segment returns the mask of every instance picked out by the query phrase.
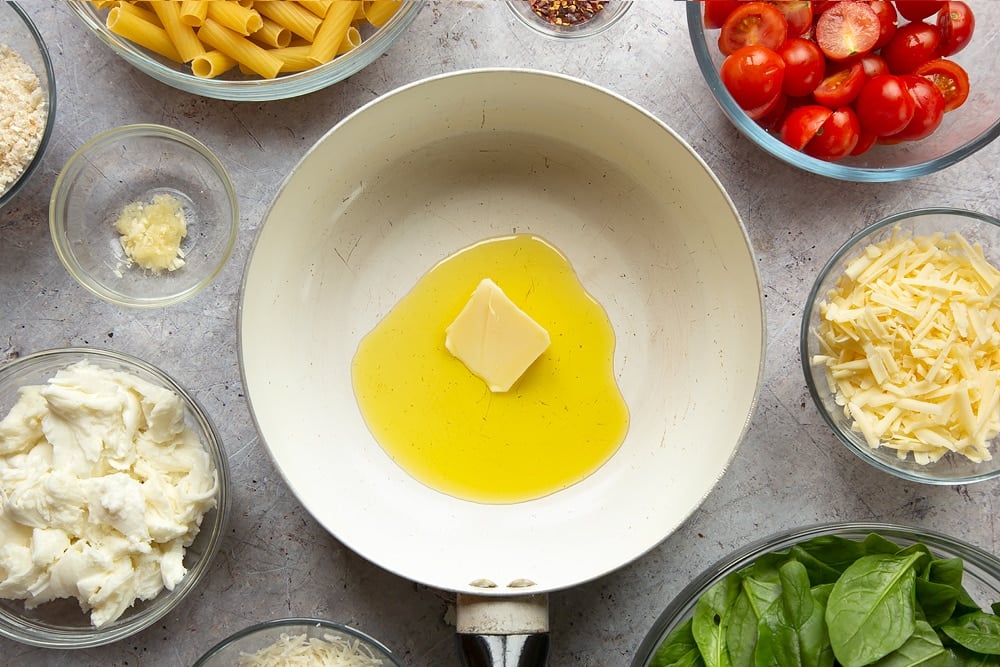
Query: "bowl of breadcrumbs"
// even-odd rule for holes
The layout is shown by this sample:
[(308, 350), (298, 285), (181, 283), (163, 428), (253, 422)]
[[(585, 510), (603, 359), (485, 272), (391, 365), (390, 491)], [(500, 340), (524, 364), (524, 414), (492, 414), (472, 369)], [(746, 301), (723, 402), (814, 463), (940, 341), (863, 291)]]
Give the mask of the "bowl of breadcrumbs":
[(47, 49), (41, 36), (27, 13), (15, 2), (0, 2), (0, 207), (6, 204), (28, 179), (40, 161), (51, 134), (55, 111), (56, 94), (53, 71)]

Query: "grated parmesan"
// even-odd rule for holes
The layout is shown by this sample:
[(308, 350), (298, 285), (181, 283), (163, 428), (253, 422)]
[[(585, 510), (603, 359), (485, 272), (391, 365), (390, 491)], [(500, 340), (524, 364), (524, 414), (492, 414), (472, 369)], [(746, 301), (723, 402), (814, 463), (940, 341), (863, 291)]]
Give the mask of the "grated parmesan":
[(350, 640), (328, 633), (324, 634), (322, 638), (312, 637), (302, 634), (293, 636), (283, 633), (277, 642), (253, 653), (242, 653), (237, 667), (294, 667), (298, 666), (319, 667), (377, 667), (383, 664), (370, 648), (357, 639)]
[(21, 56), (6, 45), (0, 43), (0, 193), (7, 191), (18, 179), (33, 159), (40, 144), (47, 118), (47, 107), (39, 78)]
[(871, 448), (890, 447), (904, 460), (910, 452), (918, 465), (934, 462), (952, 451), (976, 463), (992, 459), (988, 444), (1000, 430), (1000, 271), (987, 261), (981, 246), (971, 244), (959, 234), (918, 236), (905, 235), (897, 227), (890, 238), (869, 246), (851, 262), (819, 308), (820, 322), (815, 332), (821, 349), (810, 361), (824, 366), (826, 378), (838, 404)]

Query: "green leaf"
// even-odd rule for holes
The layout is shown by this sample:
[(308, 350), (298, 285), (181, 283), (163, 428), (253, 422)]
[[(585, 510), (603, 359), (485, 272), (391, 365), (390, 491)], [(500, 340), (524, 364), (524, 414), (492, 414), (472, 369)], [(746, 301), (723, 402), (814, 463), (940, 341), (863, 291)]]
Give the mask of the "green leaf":
[(950, 663), (951, 667), (1000, 667), (1000, 656), (982, 654), (973, 652), (961, 646), (958, 645), (950, 647)]
[(914, 632), (902, 646), (875, 663), (872, 667), (947, 667), (951, 654), (942, 644), (937, 634), (931, 626), (926, 621), (917, 621)]
[(951, 619), (940, 627), (941, 632), (960, 645), (977, 653), (992, 655), (1000, 655), (1000, 618), (992, 614), (980, 611), (976, 611)]
[(692, 633), (706, 666), (707, 667), (732, 667), (726, 648), (724, 629), (724, 620), (729, 609), (739, 592), (739, 576), (735, 574), (726, 577), (707, 590), (699, 599), (696, 604), (693, 618)]
[(692, 632), (692, 620), (688, 619), (669, 634), (657, 649), (650, 663), (650, 667), (704, 667), (704, 662), (699, 651)]
[[(753, 667), (760, 618), (781, 594), (781, 587), (778, 577), (778, 569), (771, 563), (766, 567), (743, 570), (740, 577), (740, 592), (729, 611), (725, 631), (726, 643), (732, 667)], [(745, 574), (752, 572), (756, 577)]]
[(860, 667), (879, 660), (900, 647), (912, 634), (915, 628), (915, 579), (914, 564), (922, 557), (918, 554), (903, 556), (876, 554), (861, 557), (850, 566), (836, 583), (831, 593), (826, 611), (826, 619), (834, 654), (843, 667)]
[(832, 662), (832, 652), (824, 650), (829, 644), (825, 627), (823, 605), (814, 599), (805, 565), (791, 560), (780, 569), (781, 595), (765, 613), (761, 619), (755, 662), (757, 667), (828, 667)]

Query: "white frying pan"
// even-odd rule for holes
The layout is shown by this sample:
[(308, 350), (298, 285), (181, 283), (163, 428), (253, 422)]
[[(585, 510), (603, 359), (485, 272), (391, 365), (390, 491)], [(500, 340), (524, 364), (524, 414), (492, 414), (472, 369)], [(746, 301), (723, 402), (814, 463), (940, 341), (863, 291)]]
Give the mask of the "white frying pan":
[[(245, 273), (240, 306), (240, 362), (247, 395), (261, 436), (292, 491), (322, 526), (354, 551), (400, 576), (459, 594), (459, 631), (483, 632), (495, 639), (469, 641), (480, 657), (466, 657), (475, 664), (488, 664), (493, 645), (523, 643), (506, 637), (547, 631), (545, 593), (595, 579), (643, 555), (678, 527), (709, 493), (733, 457), (754, 407), (762, 370), (765, 331), (759, 276), (746, 232), (724, 189), (690, 147), (665, 125), (621, 97), (584, 82), (548, 73), (520, 70), (473, 70), (429, 78), (387, 94), (347, 117), (316, 144), (290, 174), (265, 217)], [(616, 333), (615, 370), (632, 418), (626, 440), (610, 461), (584, 481), (548, 497), (519, 504), (491, 505), (462, 501), (423, 486), (394, 463), (369, 434), (352, 392), (350, 365), (358, 343), (427, 270), (443, 258), (479, 240), (514, 232), (535, 233), (567, 255), (588, 291), (605, 306)]]

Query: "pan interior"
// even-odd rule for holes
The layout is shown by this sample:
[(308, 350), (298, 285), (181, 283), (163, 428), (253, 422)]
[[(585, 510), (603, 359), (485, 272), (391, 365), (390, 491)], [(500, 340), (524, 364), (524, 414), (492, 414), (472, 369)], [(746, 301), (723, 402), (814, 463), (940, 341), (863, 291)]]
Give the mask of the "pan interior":
[[(701, 502), (725, 470), (740, 441), (756, 397), (763, 351), (763, 319), (758, 275), (745, 232), (721, 186), (685, 143), (659, 122), (621, 98), (578, 81), (534, 71), (480, 70), (428, 79), (385, 96), (346, 119), (316, 145), (287, 180), (264, 221), (244, 278), (240, 324), (241, 367), (253, 414), (263, 440), (295, 495), (328, 531), (362, 555), (399, 575), (440, 588), (481, 593), (510, 593), (509, 584), (529, 580), (537, 592), (563, 588), (604, 574), (636, 558), (671, 533)], [(631, 415), (629, 434), (612, 459), (584, 481), (545, 498), (512, 505), (487, 505), (459, 500), (422, 486), (389, 459), (366, 428), (353, 395), (350, 366), (359, 341), (434, 264), (471, 243), (512, 233), (534, 233), (567, 255), (587, 290), (605, 307), (616, 333), (615, 371)], [(497, 584), (495, 590), (476, 587), (485, 580)]]

